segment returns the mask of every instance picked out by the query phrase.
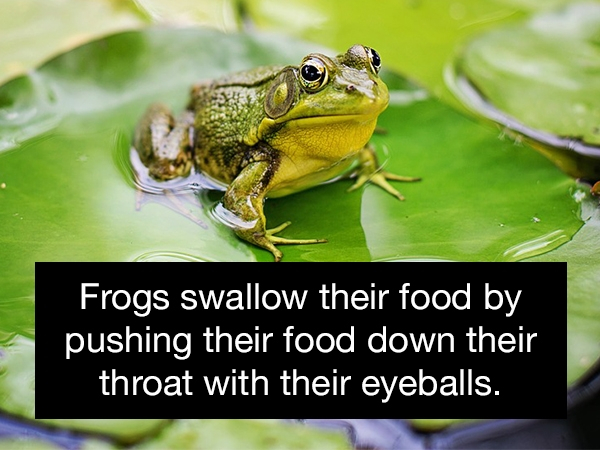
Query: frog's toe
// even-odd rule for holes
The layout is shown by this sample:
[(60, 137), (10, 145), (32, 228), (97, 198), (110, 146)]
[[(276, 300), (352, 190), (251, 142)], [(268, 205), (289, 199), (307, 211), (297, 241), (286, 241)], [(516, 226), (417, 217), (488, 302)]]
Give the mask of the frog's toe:
[(347, 192), (351, 192), (356, 190), (364, 185), (370, 178), (370, 176), (364, 175), (358, 175), (356, 179), (356, 180), (351, 187), (347, 189)]
[(269, 240), (273, 243), (279, 245), (311, 244), (324, 243), (328, 243), (327, 239), (291, 239), (275, 236), (269, 236)]
[(270, 229), (266, 230), (267, 237), (268, 236), (270, 236), (276, 234), (280, 232), (286, 228), (291, 224), (291, 221), (286, 221), (277, 227)]
[(278, 245), (315, 244), (328, 242), (324, 239), (291, 239), (280, 237), (275, 235), (289, 226), (292, 222), (285, 222), (277, 227), (263, 231), (262, 232), (256, 229), (251, 230), (243, 229), (235, 229), (236, 234), (243, 239), (255, 245), (271, 252), (275, 258), (275, 262), (279, 262), (282, 258), (282, 252), (275, 246)]
[(387, 181), (388, 177), (387, 178), (384, 172), (380, 172), (373, 175), (370, 182), (378, 186), (399, 200), (403, 202), (406, 198)]
[(278, 262), (282, 259), (283, 253), (276, 247), (274, 242), (272, 242), (272, 237), (265, 232), (250, 231), (241, 229), (235, 229), (235, 233), (241, 238), (255, 245), (272, 253), (276, 262)]
[(264, 248), (272, 253), (274, 257), (274, 261), (276, 262), (280, 262), (283, 256), (283, 254), (280, 250), (276, 248), (274, 244), (269, 241), (271, 240), (267, 240), (267, 241), (263, 246)]
[(281, 245), (309, 244), (325, 243), (328, 241), (325, 239), (291, 239), (280, 237), (275, 235), (283, 230), (288, 227), (291, 223), (290, 221), (286, 221), (277, 227), (272, 229), (266, 230), (266, 237), (272, 244)]
[[(271, 235), (273, 234), (266, 234), (260, 238), (255, 239), (255, 244), (269, 251), (273, 254), (275, 262), (280, 262), (284, 254), (275, 246), (278, 245), (308, 244), (323, 243), (328, 242), (324, 239), (289, 239)], [(282, 228), (287, 227), (288, 223)]]
[(367, 182), (371, 183), (378, 186), (399, 200), (404, 202), (405, 197), (387, 181), (389, 180), (407, 182), (421, 181), (421, 177), (410, 177), (397, 175), (386, 171), (381, 171), (370, 175), (362, 174), (358, 176), (356, 181), (348, 190), (348, 192), (354, 191), (362, 186)]
[(423, 179), (420, 177), (412, 177), (397, 175), (393, 173), (385, 171), (382, 171), (381, 173), (385, 179), (394, 181), (409, 182), (415, 182), (420, 181)]

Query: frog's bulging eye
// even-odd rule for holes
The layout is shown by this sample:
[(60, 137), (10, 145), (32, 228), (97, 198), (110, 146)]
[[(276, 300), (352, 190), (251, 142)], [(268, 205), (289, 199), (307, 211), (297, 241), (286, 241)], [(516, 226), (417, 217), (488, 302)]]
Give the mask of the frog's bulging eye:
[(316, 58), (311, 58), (304, 61), (300, 69), (300, 79), (303, 85), (307, 90), (316, 91), (326, 84), (328, 77), (327, 69), (324, 63), (320, 60)]
[(376, 73), (378, 73), (381, 67), (381, 60), (380, 56), (377, 51), (371, 48), (367, 47), (364, 47), (367, 51), (372, 69)]

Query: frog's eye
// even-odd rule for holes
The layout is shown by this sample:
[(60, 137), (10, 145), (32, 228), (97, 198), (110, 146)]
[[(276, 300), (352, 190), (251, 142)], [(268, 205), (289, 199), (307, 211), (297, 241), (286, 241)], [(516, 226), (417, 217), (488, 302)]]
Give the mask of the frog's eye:
[(303, 62), (300, 68), (300, 79), (303, 85), (307, 90), (316, 91), (326, 84), (328, 79), (328, 73), (325, 64), (320, 59), (312, 57)]
[(371, 48), (367, 47), (365, 47), (366, 50), (369, 57), (369, 60), (372, 68), (375, 73), (378, 73), (381, 67), (381, 60), (380, 56), (377, 51)]

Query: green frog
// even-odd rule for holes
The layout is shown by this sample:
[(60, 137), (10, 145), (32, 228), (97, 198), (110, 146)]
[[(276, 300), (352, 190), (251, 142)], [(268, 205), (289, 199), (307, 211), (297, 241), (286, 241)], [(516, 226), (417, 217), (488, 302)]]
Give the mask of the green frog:
[(276, 262), (281, 260), (282, 252), (275, 246), (285, 244), (312, 244), (326, 242), (326, 239), (293, 239), (277, 236), (290, 222), (267, 230), (263, 207), (266, 198), (285, 196), (330, 180), (345, 172), (358, 161), (352, 174), (357, 179), (349, 190), (355, 190), (370, 181), (400, 200), (405, 199), (387, 180), (418, 181), (418, 177), (403, 177), (380, 169), (374, 150), (367, 144), (376, 127), (377, 118), (388, 105), (389, 96), (387, 87), (380, 77), (381, 59), (374, 49), (361, 45), (354, 45), (344, 53), (332, 58), (320, 53), (312, 53), (304, 57), (299, 66), (262, 67), (195, 84), (191, 90), (191, 99), (185, 111), (177, 118), (162, 104), (151, 104), (137, 126), (133, 144), (150, 175), (159, 181), (188, 176), (193, 167), (224, 187), (225, 193), (219, 206), (220, 214), (239, 237), (272, 253)]

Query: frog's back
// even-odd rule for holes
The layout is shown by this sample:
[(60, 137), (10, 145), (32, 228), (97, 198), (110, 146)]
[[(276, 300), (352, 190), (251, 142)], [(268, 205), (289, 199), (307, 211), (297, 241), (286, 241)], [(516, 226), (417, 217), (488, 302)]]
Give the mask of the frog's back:
[(245, 71), (228, 74), (213, 81), (213, 87), (226, 87), (230, 86), (251, 87), (259, 86), (265, 83), (267, 83), (274, 79), (277, 75), (285, 66), (261, 66), (263, 67), (258, 67)]
[(229, 182), (236, 177), (250, 150), (246, 138), (257, 128), (264, 117), (264, 103), (267, 85), (273, 80), (282, 67), (266, 66), (225, 76), (211, 81), (201, 82), (192, 88), (190, 105), (187, 107), (195, 113), (194, 127), (195, 131), (194, 151), (196, 166), (201, 170), (222, 181)]

